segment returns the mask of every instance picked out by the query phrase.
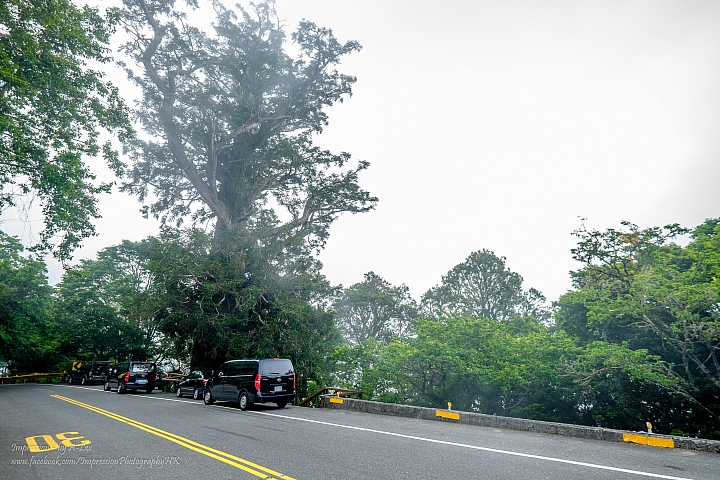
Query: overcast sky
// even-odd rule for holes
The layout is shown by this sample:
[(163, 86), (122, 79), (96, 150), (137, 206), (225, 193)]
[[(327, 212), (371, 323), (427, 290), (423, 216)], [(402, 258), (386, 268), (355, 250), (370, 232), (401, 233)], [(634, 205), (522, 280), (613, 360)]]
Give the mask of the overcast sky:
[[(569, 271), (578, 267), (569, 254), (582, 216), (590, 228), (618, 227), (623, 219), (645, 227), (677, 223), (692, 228), (707, 218), (720, 216), (720, 2), (711, 0), (523, 1), (277, 0), (277, 11), (292, 31), (302, 17), (332, 29), (339, 40), (359, 40), (364, 49), (345, 58), (339, 69), (358, 78), (353, 97), (330, 109), (330, 125), (316, 143), (335, 152), (346, 151), (372, 165), (359, 179), (362, 186), (380, 199), (377, 209), (369, 213), (343, 216), (332, 226), (329, 242), (321, 257), (329, 281), (347, 286), (362, 280), (364, 272), (373, 271), (395, 285), (405, 283), (417, 299), (473, 251), (488, 249), (507, 258), (508, 267), (525, 278), (524, 288), (535, 287), (553, 301), (570, 288)], [(126, 239), (138, 240), (157, 233), (157, 222), (140, 218), (137, 200), (116, 193), (99, 202), (103, 219), (97, 222), (99, 237), (87, 240), (75, 258), (93, 258), (98, 250)], [(8, 220), (1, 227), (7, 232), (28, 236), (29, 228)], [(109, 77), (132, 97), (123, 74), (115, 71)], [(51, 263), (50, 283), (58, 282), (62, 271)]]

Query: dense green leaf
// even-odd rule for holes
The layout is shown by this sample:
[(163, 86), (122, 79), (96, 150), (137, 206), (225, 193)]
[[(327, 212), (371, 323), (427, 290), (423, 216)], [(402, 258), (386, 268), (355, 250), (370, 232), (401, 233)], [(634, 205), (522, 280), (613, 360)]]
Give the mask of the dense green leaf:
[(131, 131), (126, 110), (116, 88), (104, 80), (101, 72), (88, 68), (88, 62), (108, 62), (108, 38), (115, 26), (112, 17), (103, 18), (95, 9), (77, 7), (68, 0), (44, 0), (29, 2), (21, 0), (8, 0), (0, 3), (0, 211), (16, 206), (25, 213), (37, 202), (42, 209), (45, 227), (35, 248), (45, 251), (56, 245), (53, 253), (60, 259), (67, 260), (83, 238), (96, 234), (91, 220), (100, 217), (97, 207), (97, 194), (110, 191), (111, 184), (98, 182), (85, 157), (97, 155), (102, 152), (108, 166), (119, 175), (123, 166), (109, 144), (99, 147), (98, 136), (101, 130), (117, 132), (121, 140), (129, 138)]

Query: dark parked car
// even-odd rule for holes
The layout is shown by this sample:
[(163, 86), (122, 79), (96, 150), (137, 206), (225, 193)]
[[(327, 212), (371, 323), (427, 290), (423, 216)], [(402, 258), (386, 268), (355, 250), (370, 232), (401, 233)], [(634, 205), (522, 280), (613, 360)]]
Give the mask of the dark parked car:
[(82, 385), (96, 383), (105, 383), (106, 380), (111, 368), (110, 362), (106, 361), (98, 361), (81, 365), (79, 369), (74, 370), (70, 373), (69, 384), (78, 383)]
[(225, 362), (207, 383), (203, 398), (206, 405), (212, 404), (216, 401), (228, 401), (237, 402), (241, 410), (245, 410), (254, 403), (275, 402), (279, 408), (283, 408), (290, 402), (294, 402), (296, 377), (292, 363), (289, 359), (271, 358), (262, 359), (242, 359)]
[(164, 379), (168, 376), (167, 372), (165, 368), (161, 366), (157, 367), (157, 371), (156, 388), (162, 390), (164, 385)]
[(178, 385), (176, 395), (179, 397), (183, 397), (184, 395), (191, 396), (196, 400), (202, 398), (207, 381), (212, 377), (212, 370), (199, 370), (192, 372), (182, 379), (182, 380)]
[(127, 362), (119, 364), (112, 370), (110, 375), (104, 385), (104, 390), (108, 391), (115, 388), (120, 395), (130, 390), (143, 390), (150, 394), (154, 390), (156, 382), (157, 372), (157, 367), (155, 363), (151, 362), (137, 362)]

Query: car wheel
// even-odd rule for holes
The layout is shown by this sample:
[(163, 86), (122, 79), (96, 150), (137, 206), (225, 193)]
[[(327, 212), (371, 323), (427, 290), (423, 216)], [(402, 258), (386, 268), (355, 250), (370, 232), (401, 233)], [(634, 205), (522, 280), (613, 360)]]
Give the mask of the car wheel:
[(247, 410), (250, 404), (247, 393), (243, 391), (239, 394), (238, 400), (239, 408), (243, 411)]
[(209, 405), (213, 404), (215, 400), (214, 399), (213, 397), (210, 389), (208, 389), (204, 391), (203, 400), (205, 405)]
[(125, 394), (126, 392), (126, 388), (124, 384), (120, 383), (118, 383), (117, 392), (119, 394)]
[(73, 384), (73, 381), (72, 374), (69, 378), (68, 382), (69, 384)]
[(193, 399), (197, 400), (201, 398), (202, 394), (199, 388), (195, 388), (193, 392)]
[(280, 409), (284, 408), (287, 404), (287, 401), (280, 401), (278, 402), (277, 403), (277, 407)]
[(80, 385), (85, 385), (87, 382), (87, 378), (84, 376), (83, 376), (80, 383), (82, 384)]
[(180, 398), (181, 397), (183, 396), (182, 392), (180, 387), (178, 387), (176, 392), (176, 396)]
[(104, 388), (104, 391), (109, 391), (111, 390), (109, 382), (106, 381), (103, 388)]

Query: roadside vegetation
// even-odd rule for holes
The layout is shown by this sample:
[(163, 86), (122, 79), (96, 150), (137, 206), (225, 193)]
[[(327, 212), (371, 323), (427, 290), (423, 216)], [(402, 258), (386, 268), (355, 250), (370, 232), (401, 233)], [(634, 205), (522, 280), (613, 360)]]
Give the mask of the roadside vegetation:
[[(674, 225), (642, 229), (628, 222), (602, 232), (578, 226), (576, 246), (569, 254), (580, 263), (571, 290), (552, 303), (506, 267), (505, 258), (480, 246), (416, 301), (405, 285), (394, 286), (372, 271), (354, 286), (334, 286), (322, 274), (317, 255), (327, 241), (330, 226), (342, 214), (372, 211), (378, 200), (360, 186), (359, 177), (370, 163), (320, 149), (312, 141), (328, 122), (326, 108), (349, 97), (356, 79), (337, 70), (342, 58), (362, 48), (355, 42), (340, 43), (330, 30), (305, 21), (291, 34), (278, 24), (272, 2), (263, 2), (244, 12), (215, 5), (216, 23), (212, 35), (192, 26), (173, 0), (125, 0), (123, 8), (106, 12), (77, 8), (67, 0), (45, 0), (37, 10), (18, 0), (0, 5), (0, 209), (29, 208), (29, 197), (44, 208), (46, 229), (39, 243), (28, 248), (0, 230), (0, 360), (14, 373), (63, 371), (75, 360), (175, 359), (192, 368), (210, 368), (237, 357), (287, 357), (296, 366), (300, 398), (325, 385), (363, 390), (367, 399), (443, 408), (449, 401), (458, 410), (641, 431), (650, 420), (656, 432), (720, 439), (720, 219), (710, 219), (690, 230)], [(163, 222), (159, 234), (134, 243), (125, 239), (68, 269), (58, 285), (49, 285), (43, 254), (53, 251), (64, 261), (92, 230), (96, 196), (111, 186), (97, 185), (86, 159), (99, 154), (122, 177), (122, 188), (144, 201), (144, 213)], [(118, 27), (128, 40), (117, 55), (144, 95), (134, 108), (127, 107), (113, 86), (85, 65), (88, 60), (109, 61), (108, 37)], [(113, 132), (128, 154), (124, 157), (96, 140), (100, 131)], [(52, 109), (63, 109), (67, 123), (58, 123)], [(284, 50), (289, 39), (296, 45), (295, 57)], [(42, 50), (48, 62), (30, 62)], [(64, 15), (46, 16), (45, 11), (64, 11)]]

